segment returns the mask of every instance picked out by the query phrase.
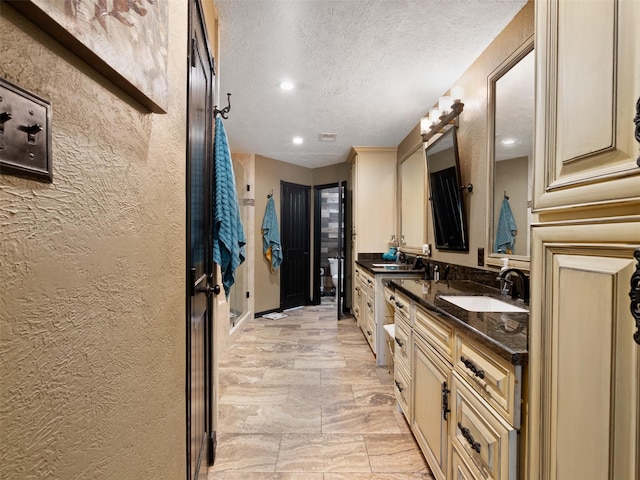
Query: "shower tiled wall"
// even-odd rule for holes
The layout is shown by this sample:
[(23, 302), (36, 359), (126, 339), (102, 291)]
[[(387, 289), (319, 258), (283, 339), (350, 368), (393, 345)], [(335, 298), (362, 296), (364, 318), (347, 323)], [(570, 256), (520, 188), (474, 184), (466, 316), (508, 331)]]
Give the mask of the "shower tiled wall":
[(338, 250), (339, 203), (339, 192), (337, 187), (322, 190), (321, 195), (321, 239), (320, 250), (321, 266), (325, 271), (323, 282), (325, 294), (329, 294), (333, 288), (328, 259), (337, 256)]

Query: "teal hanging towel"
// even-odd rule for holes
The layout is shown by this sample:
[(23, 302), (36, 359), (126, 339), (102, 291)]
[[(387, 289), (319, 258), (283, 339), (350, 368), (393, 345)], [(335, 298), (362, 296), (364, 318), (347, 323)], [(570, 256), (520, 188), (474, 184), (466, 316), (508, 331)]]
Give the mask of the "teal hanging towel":
[(505, 196), (503, 200), (499, 216), (494, 247), (494, 253), (512, 254), (517, 233), (517, 226), (509, 204), (508, 198)]
[(225, 294), (228, 299), (229, 291), (235, 280), (235, 271), (245, 259), (245, 250), (246, 240), (241, 219), (235, 184), (235, 179), (231, 157), (226, 134), (221, 118), (217, 116), (215, 124), (214, 153), (215, 181), (213, 236), (213, 261), (220, 266)]
[(283, 260), (283, 255), (280, 240), (278, 221), (276, 214), (275, 203), (272, 196), (269, 195), (262, 224), (263, 246), (263, 252), (270, 265), (271, 273), (275, 272), (279, 267)]

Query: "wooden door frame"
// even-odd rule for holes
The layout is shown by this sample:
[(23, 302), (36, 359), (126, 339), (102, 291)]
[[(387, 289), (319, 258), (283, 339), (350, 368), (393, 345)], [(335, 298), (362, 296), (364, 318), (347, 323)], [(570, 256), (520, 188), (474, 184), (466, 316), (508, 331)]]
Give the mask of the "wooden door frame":
[[(205, 132), (204, 158), (212, 158), (213, 148), (213, 137), (212, 133), (215, 80), (215, 68), (205, 23), (201, 0), (190, 0), (188, 4), (188, 23), (187, 50), (189, 58), (187, 70), (186, 161), (186, 226), (186, 242), (185, 247), (186, 259), (186, 292), (185, 312), (186, 326), (185, 353), (186, 357), (185, 372), (185, 421), (186, 443), (185, 447), (186, 463), (185, 477), (192, 480), (197, 472), (199, 479), (208, 472), (200, 470), (192, 473), (191, 468), (193, 453), (191, 447), (191, 404), (192, 366), (191, 361), (192, 349), (191, 326), (191, 300), (194, 287), (194, 281), (191, 269), (191, 192), (191, 111), (190, 107), (192, 70), (195, 66), (194, 50), (198, 41), (195, 37), (201, 36), (199, 43), (203, 46), (205, 51), (201, 52), (201, 57), (206, 63), (205, 67), (209, 72), (209, 83), (207, 87), (204, 117), (208, 120), (204, 128)], [(205, 449), (198, 465), (199, 469), (213, 463), (215, 452), (215, 434), (213, 430), (213, 379), (212, 375), (213, 369), (213, 309), (211, 296), (208, 295), (204, 329), (204, 356), (203, 360), (205, 373), (204, 400), (204, 411)], [(211, 225), (211, 214), (213, 199), (212, 190), (214, 173), (212, 163), (206, 169), (205, 174), (208, 178), (207, 204), (203, 207), (207, 213), (207, 223)], [(207, 286), (213, 284), (214, 266), (211, 256), (205, 253), (205, 265), (204, 270), (207, 276)], [(207, 228), (209, 233), (204, 252), (211, 251), (211, 228)], [(193, 20), (197, 17), (199, 25), (195, 25)]]

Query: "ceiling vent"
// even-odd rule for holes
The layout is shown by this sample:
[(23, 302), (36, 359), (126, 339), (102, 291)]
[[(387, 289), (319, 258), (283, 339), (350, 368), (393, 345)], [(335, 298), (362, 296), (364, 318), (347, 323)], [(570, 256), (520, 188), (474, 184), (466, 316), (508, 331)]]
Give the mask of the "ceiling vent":
[(319, 137), (319, 141), (322, 142), (335, 142), (337, 137), (337, 133), (320, 133)]

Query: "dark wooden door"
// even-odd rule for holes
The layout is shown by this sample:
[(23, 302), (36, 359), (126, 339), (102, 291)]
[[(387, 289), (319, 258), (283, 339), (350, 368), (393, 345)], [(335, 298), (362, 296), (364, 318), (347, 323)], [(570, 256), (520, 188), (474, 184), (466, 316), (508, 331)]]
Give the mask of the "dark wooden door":
[(281, 242), (283, 253), (283, 262), (281, 266), (280, 288), (281, 296), (281, 308), (285, 309), (310, 304), (310, 187), (286, 182), (282, 182), (281, 229)]
[(211, 456), (210, 431), (212, 410), (211, 379), (212, 353), (212, 318), (211, 297), (213, 276), (212, 271), (213, 265), (211, 257), (212, 187), (212, 122), (213, 66), (206, 39), (199, 0), (191, 0), (189, 4), (190, 14), (190, 57), (188, 76), (188, 132), (187, 155), (187, 240), (186, 363), (186, 415), (187, 443), (186, 447), (187, 465), (186, 478), (190, 480), (205, 480), (207, 475), (207, 458)]

